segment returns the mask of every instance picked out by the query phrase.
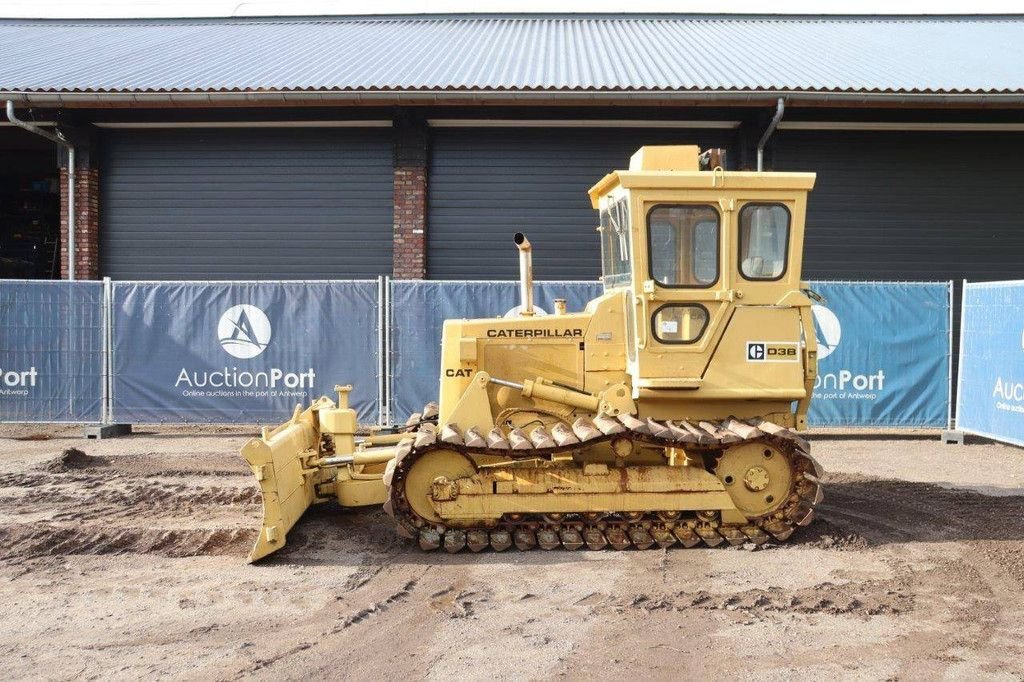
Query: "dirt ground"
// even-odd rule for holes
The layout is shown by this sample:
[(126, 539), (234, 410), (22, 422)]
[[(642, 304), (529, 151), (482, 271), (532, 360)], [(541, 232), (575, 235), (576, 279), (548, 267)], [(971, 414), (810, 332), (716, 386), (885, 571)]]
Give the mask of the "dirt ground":
[[(257, 566), (244, 561), (260, 517), (259, 494), (237, 452), (247, 435), (239, 429), (165, 428), (124, 439), (85, 442), (75, 428), (5, 427), (0, 433), (0, 655), (5, 678), (242, 678), (454, 679), (639, 678), (822, 679), (1024, 678), (1024, 450), (996, 445), (943, 446), (937, 439), (814, 438), (813, 452), (829, 473), (820, 518), (781, 547), (635, 551), (426, 554), (397, 538), (383, 513), (318, 506), (291, 532), (287, 549)], [(71, 446), (86, 456), (61, 456)]]

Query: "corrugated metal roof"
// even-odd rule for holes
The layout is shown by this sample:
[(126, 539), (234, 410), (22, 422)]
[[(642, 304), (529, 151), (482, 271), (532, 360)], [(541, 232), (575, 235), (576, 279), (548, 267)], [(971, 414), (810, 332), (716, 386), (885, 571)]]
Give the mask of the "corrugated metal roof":
[(771, 92), (933, 94), (1024, 94), (1024, 17), (737, 17), (682, 15), (616, 16), (512, 16), (363, 17), (262, 19), (0, 21), (0, 93), (223, 93), (308, 91), (364, 93), (387, 92)]

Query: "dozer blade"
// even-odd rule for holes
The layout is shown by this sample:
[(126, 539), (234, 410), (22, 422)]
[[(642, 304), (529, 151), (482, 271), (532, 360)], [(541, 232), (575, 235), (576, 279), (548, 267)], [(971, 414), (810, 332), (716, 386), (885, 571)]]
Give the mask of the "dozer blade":
[(249, 557), (251, 563), (285, 547), (287, 533), (315, 499), (314, 480), (315, 469), (307, 468), (302, 457), (316, 454), (317, 434), (311, 409), (302, 412), (298, 408), (290, 421), (249, 441), (242, 449), (241, 454), (247, 460), (260, 486), (263, 502), (263, 526)]

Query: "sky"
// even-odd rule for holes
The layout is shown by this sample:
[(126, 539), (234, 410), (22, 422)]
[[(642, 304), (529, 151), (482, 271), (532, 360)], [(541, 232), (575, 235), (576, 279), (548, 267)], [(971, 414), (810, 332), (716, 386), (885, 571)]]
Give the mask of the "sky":
[(777, 0), (578, 0), (374, 0), (368, 1), (336, 0), (1, 0), (0, 17), (17, 18), (126, 18), (318, 15), (404, 14), (515, 12), (532, 13), (578, 13), (587, 12), (610, 13), (675, 13), (828, 14), (985, 14), (1021, 12), (1021, 3), (1002, 0)]

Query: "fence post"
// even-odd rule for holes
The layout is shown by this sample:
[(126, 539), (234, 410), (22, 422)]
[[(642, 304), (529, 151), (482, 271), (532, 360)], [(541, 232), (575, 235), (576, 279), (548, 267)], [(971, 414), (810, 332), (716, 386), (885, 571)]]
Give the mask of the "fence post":
[(377, 368), (378, 424), (382, 426), (389, 426), (391, 421), (391, 411), (390, 407), (391, 393), (391, 357), (390, 330), (391, 318), (390, 293), (391, 277), (382, 274), (378, 277), (377, 306)]
[(383, 287), (384, 297), (383, 318), (383, 337), (384, 351), (382, 356), (383, 360), (384, 388), (385, 395), (383, 403), (384, 416), (383, 425), (390, 426), (392, 422), (393, 377), (392, 370), (392, 328), (393, 319), (392, 300), (392, 280), (390, 276), (385, 275)]
[[(966, 316), (967, 280), (963, 278), (962, 282), (960, 308), (960, 331), (958, 361), (958, 372), (963, 373), (964, 347), (964, 324)], [(961, 408), (962, 388), (963, 382), (958, 380), (956, 394), (956, 411), (957, 419), (959, 419)]]
[(377, 308), (376, 312), (377, 362), (376, 374), (377, 384), (378, 425), (386, 425), (385, 384), (385, 323), (384, 319), (385, 301), (385, 292), (386, 285), (385, 276), (379, 275), (377, 279)]
[(947, 430), (953, 430), (953, 346), (954, 296), (954, 280), (949, 280), (948, 285), (948, 349), (949, 347), (947, 370), (948, 378), (947, 401)]
[(102, 313), (101, 317), (103, 329), (102, 340), (102, 379), (103, 383), (102, 392), (102, 398), (101, 423), (110, 424), (112, 417), (111, 385), (110, 381), (111, 373), (111, 289), (111, 281), (109, 277), (103, 277)]
[(113, 374), (112, 365), (113, 343), (113, 308), (112, 283), (109, 277), (104, 277), (101, 308), (102, 340), (102, 388), (101, 423), (96, 426), (87, 427), (84, 434), (87, 439), (101, 439), (129, 435), (132, 431), (132, 424), (113, 424)]
[[(957, 380), (955, 398), (956, 402), (955, 407), (956, 418), (954, 418), (953, 391), (953, 361), (952, 357), (953, 325), (953, 306), (954, 282), (949, 280), (949, 345), (950, 349), (949, 360), (949, 403), (947, 423), (947, 427), (940, 436), (943, 444), (964, 445), (964, 432), (957, 427), (956, 423), (959, 419), (961, 406), (960, 402), (962, 381)], [(958, 358), (957, 367), (958, 373), (963, 374), (963, 351), (966, 289), (967, 282), (965, 278), (962, 282), (960, 306), (960, 329)]]

